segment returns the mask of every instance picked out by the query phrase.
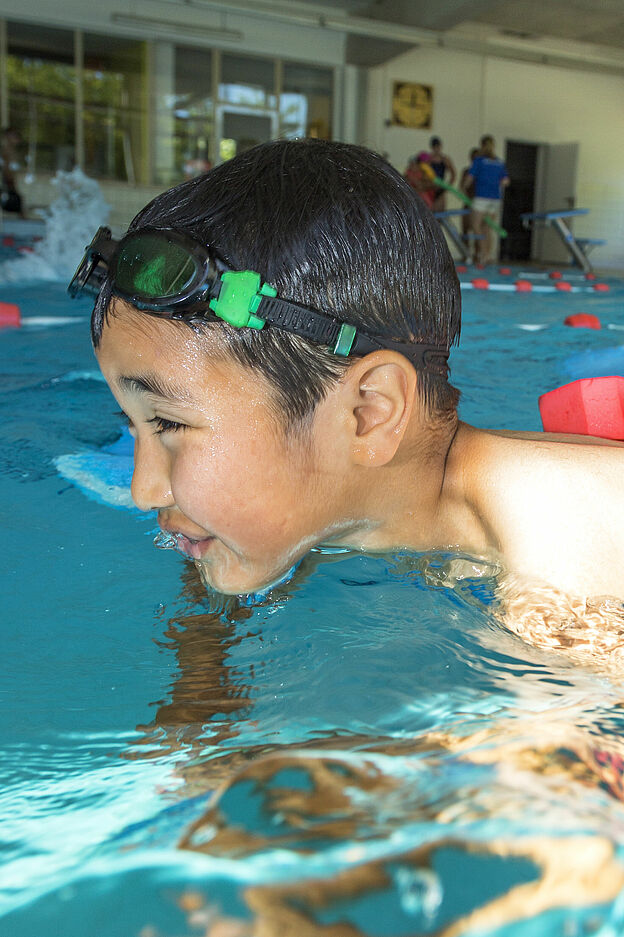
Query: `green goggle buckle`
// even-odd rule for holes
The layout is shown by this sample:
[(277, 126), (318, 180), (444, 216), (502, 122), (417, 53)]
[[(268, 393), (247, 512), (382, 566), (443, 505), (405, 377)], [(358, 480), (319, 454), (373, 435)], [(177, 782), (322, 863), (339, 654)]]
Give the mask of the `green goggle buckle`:
[(263, 328), (266, 320), (255, 315), (264, 296), (276, 297), (277, 292), (273, 287), (266, 283), (261, 284), (261, 276), (253, 271), (228, 271), (221, 275), (221, 285), (218, 297), (210, 300), (209, 307), (215, 315), (236, 328), (247, 327), (258, 329)]

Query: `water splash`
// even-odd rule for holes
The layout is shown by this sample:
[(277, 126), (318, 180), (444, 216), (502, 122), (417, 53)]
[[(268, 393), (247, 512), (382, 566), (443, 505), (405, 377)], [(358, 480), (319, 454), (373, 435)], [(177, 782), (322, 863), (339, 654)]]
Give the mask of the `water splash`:
[(78, 167), (69, 172), (58, 171), (53, 181), (58, 191), (58, 196), (47, 210), (43, 212), (45, 230), (43, 238), (34, 244), (32, 252), (0, 264), (0, 282), (11, 282), (39, 280), (66, 280), (72, 275), (80, 260), (86, 246), (91, 240), (96, 229), (107, 221), (110, 209), (103, 197), (98, 183), (84, 174)]
[(181, 545), (181, 534), (176, 534), (161, 530), (155, 535), (153, 542), (157, 548), (165, 550), (173, 549), (178, 551), (188, 558), (188, 556), (182, 548)]

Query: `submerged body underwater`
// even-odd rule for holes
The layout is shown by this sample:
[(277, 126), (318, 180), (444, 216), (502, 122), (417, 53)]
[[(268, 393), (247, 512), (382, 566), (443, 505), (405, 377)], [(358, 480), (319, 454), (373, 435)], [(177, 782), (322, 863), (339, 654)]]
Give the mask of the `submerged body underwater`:
[[(3, 381), (0, 463), (5, 493), (5, 727), (1, 743), (5, 773), (0, 820), (3, 853), (0, 934), (159, 937), (232, 934), (433, 935), (615, 935), (624, 931), (624, 752), (619, 633), (604, 652), (583, 662), (573, 647), (578, 635), (537, 647), (507, 629), (500, 613), (496, 569), (467, 556), (403, 553), (381, 556), (313, 550), (288, 580), (261, 596), (231, 599), (207, 593), (193, 564), (153, 547), (156, 519), (133, 511), (127, 488), (131, 457), (121, 440), (117, 408), (95, 367), (88, 339), (89, 302), (69, 305), (61, 284), (0, 287), (1, 299), (20, 303), (24, 325), (0, 334)], [(611, 293), (465, 293), (462, 344), (451, 359), (453, 383), (463, 390), (459, 417), (479, 426), (539, 430), (538, 395), (617, 355), (623, 341), (622, 284), (613, 280)], [(600, 332), (565, 328), (563, 317), (589, 308), (603, 320)]]

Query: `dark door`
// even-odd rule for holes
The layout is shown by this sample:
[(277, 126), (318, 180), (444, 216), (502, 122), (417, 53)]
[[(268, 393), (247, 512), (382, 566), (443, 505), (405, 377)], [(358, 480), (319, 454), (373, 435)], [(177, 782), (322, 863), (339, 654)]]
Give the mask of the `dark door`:
[(529, 261), (531, 256), (531, 231), (524, 228), (520, 216), (524, 212), (533, 212), (535, 201), (535, 184), (538, 146), (534, 144), (506, 141), (505, 161), (510, 179), (510, 185), (505, 189), (502, 223), (508, 234), (507, 238), (501, 240), (501, 258), (510, 261)]

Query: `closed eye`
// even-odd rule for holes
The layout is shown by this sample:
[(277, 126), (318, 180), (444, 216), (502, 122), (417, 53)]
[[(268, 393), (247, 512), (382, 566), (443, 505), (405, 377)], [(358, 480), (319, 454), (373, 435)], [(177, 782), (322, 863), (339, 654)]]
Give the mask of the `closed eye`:
[(188, 428), (186, 424), (176, 422), (157, 416), (156, 416), (145, 422), (154, 425), (156, 434), (161, 434), (165, 432), (174, 432)]

